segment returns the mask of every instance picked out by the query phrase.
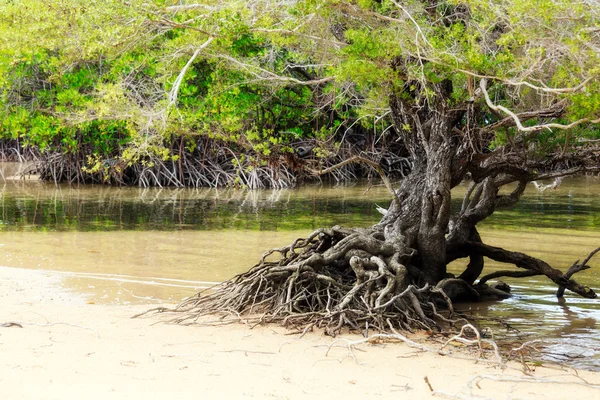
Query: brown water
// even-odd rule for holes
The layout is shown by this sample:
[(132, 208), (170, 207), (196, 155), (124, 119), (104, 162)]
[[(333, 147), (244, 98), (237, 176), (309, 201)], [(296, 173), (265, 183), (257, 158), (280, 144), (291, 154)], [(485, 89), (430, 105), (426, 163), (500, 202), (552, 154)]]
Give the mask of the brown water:
[[(374, 205), (388, 206), (388, 195), (383, 187), (363, 184), (346, 186), (312, 186), (294, 190), (268, 191), (116, 188), (100, 186), (70, 187), (7, 179), (0, 188), (0, 266), (52, 270), (63, 275), (65, 287), (95, 303), (121, 304), (178, 301), (211, 284), (228, 278), (251, 267), (266, 249), (283, 245), (320, 227), (338, 224), (348, 226), (367, 226), (380, 219)], [(558, 190), (539, 193), (531, 188), (516, 209), (498, 213), (481, 227), (482, 238), (488, 243), (537, 256), (564, 270), (600, 245), (600, 181), (594, 177), (565, 180)], [(600, 369), (600, 330), (596, 327), (600, 318), (600, 302), (567, 295), (566, 305), (559, 304), (554, 295), (556, 288), (544, 278), (510, 281), (515, 296), (507, 301), (469, 306), (478, 314), (503, 318), (520, 331), (506, 336), (510, 340), (530, 340), (533, 336), (547, 338), (552, 354), (563, 354), (558, 359), (580, 366)], [(591, 269), (578, 275), (578, 279), (596, 289), (600, 288), (600, 255)], [(14, 175), (14, 165), (4, 166), (2, 176)], [(489, 261), (485, 269), (490, 271), (500, 268), (498, 264)], [(456, 262), (451, 268), (458, 273), (465, 262)], [(456, 191), (457, 199), (466, 188), (460, 186)]]

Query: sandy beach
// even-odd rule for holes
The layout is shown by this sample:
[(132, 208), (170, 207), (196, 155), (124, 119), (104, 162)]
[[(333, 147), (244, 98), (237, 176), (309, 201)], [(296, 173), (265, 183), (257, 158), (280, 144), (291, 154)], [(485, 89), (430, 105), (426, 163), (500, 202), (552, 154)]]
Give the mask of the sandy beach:
[[(510, 362), (506, 368), (416, 350), (402, 343), (362, 344), (350, 353), (345, 341), (337, 341), (318, 332), (311, 333), (299, 340), (284, 329), (268, 326), (251, 329), (241, 323), (218, 327), (196, 326), (176, 326), (158, 322), (157, 318), (130, 319), (132, 315), (148, 309), (151, 305), (120, 306), (88, 304), (85, 298), (62, 289), (60, 275), (50, 272), (0, 267), (0, 324), (14, 323), (19, 325), (0, 327), (0, 394), (3, 399), (75, 399), (244, 398), (273, 399), (323, 398), (334, 399), (397, 398), (526, 399), (600, 398), (600, 374), (550, 365), (536, 368), (532, 376), (524, 375), (520, 364)], [(343, 338), (354, 341), (362, 337), (349, 335)]]

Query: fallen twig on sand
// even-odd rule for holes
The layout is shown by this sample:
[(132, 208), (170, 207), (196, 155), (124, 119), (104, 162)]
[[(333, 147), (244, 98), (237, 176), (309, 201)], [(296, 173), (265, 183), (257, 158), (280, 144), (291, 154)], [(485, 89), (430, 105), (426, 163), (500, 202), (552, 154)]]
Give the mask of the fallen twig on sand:
[[(434, 391), (433, 395), (451, 399), (470, 400), (486, 400), (490, 398), (473, 395), (473, 385), (480, 389), (479, 383), (485, 380), (518, 384), (522, 383), (529, 384), (542, 384), (546, 385), (550, 384), (582, 386), (587, 388), (600, 389), (600, 385), (591, 384), (581, 377), (576, 372), (573, 374), (564, 374), (547, 377), (520, 376), (499, 374), (479, 374), (474, 376), (469, 380), (464, 388), (459, 393), (453, 394), (441, 391)], [(574, 378), (577, 380), (561, 380), (557, 378)]]
[(101, 338), (100, 337), (98, 331), (92, 328), (75, 324), (71, 323), (63, 322), (43, 323), (45, 324), (29, 322), (24, 322), (18, 321), (20, 322), (13, 322), (13, 324), (22, 325), (27, 325), (43, 327), (50, 327), (60, 325), (68, 326), (91, 331), (95, 333), (97, 339)]
[[(573, 385), (596, 389), (600, 389), (600, 385), (596, 384), (591, 384), (584, 380), (576, 374), (563, 374), (552, 377), (547, 377), (539, 378), (531, 376), (517, 376), (493, 374), (481, 374), (473, 377), (469, 382), (469, 387), (484, 380), (490, 380), (500, 382), (528, 383), (547, 384)], [(576, 381), (572, 380), (568, 381), (554, 379), (552, 378), (571, 377), (578, 379)]]
[[(478, 358), (482, 357), (484, 349), (482, 344), (485, 343), (489, 344), (494, 350), (494, 354), (499, 363), (502, 363), (502, 359), (499, 353), (498, 345), (494, 341), (487, 339), (481, 339), (481, 336), (479, 332), (473, 325), (469, 324), (465, 324), (461, 329), (460, 333), (452, 337), (443, 345), (441, 349), (445, 348), (447, 346), (452, 342), (455, 341), (468, 345), (472, 345), (477, 344), (479, 348), (479, 354)], [(465, 338), (465, 332), (467, 328), (471, 330), (475, 334), (476, 338), (475, 340), (470, 340)]]
[(543, 343), (542, 340), (534, 340), (523, 343), (521, 346), (511, 349), (510, 354), (512, 356), (518, 356), (523, 367), (523, 372), (527, 374), (531, 372), (531, 368), (526, 364), (525, 355), (530, 355), (532, 351), (539, 352), (539, 351), (534, 345), (539, 343)]
[(14, 327), (23, 328), (23, 326), (21, 324), (13, 322), (7, 322), (6, 323), (2, 323), (1, 322), (0, 327), (10, 328), (8, 327)]
[[(461, 359), (471, 359), (477, 362), (481, 362), (506, 367), (500, 355), (498, 347), (492, 340), (486, 339), (481, 339), (479, 333), (476, 328), (467, 323), (461, 330), (460, 334), (451, 338), (439, 349), (427, 346), (414, 341), (399, 333), (397, 331), (393, 334), (376, 334), (363, 339), (353, 341), (343, 338), (338, 339), (334, 341), (328, 346), (327, 355), (331, 349), (337, 344), (341, 342), (345, 343), (351, 357), (358, 361), (354, 353), (355, 347), (361, 344), (382, 340), (395, 340), (403, 342), (412, 348), (427, 352), (436, 353), (445, 356)], [(473, 358), (455, 355), (451, 352), (443, 349), (453, 341), (458, 341), (467, 345), (478, 345), (478, 357)], [(485, 350), (482, 343), (487, 343), (493, 350), (494, 360), (483, 358)], [(467, 327), (475, 333), (477, 340), (469, 340), (462, 337)]]

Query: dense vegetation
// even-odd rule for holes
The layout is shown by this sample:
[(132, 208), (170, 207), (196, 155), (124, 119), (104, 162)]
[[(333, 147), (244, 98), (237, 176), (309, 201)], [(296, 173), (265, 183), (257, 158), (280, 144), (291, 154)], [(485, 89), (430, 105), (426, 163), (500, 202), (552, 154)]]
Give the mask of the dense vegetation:
[[(0, 135), (2, 155), (5, 159), (36, 158), (41, 178), (69, 182), (101, 182), (142, 185), (283, 187), (295, 184), (296, 180), (358, 154), (379, 164), (388, 176), (402, 176), (410, 167), (389, 114), (388, 94), (398, 86), (393, 60), (399, 49), (413, 44), (397, 36), (391, 17), (377, 18), (398, 9), (394, 1), (372, 2), (217, 2), (111, 1), (105, 2), (20, 0), (1, 3), (2, 49), (0, 53)], [(430, 76), (466, 70), (454, 77), (456, 88), (450, 98), (456, 104), (473, 94), (473, 77), (510, 75), (510, 68), (533, 67), (546, 50), (543, 46), (528, 48), (526, 56), (516, 60), (512, 47), (523, 45), (529, 33), (544, 34), (543, 20), (520, 23), (516, 29), (501, 31), (522, 13), (556, 15), (567, 11), (556, 2), (533, 2), (518, 7), (501, 22), (482, 20), (477, 32), (460, 22), (468, 3), (449, 1), (426, 6), (445, 19), (443, 29), (431, 25), (427, 40), (413, 25), (416, 44), (437, 67), (426, 64), (408, 72)], [(598, 139), (598, 130), (585, 124), (573, 133), (542, 131), (535, 140), (551, 149), (572, 144), (575, 138)], [(600, 105), (591, 81), (587, 83), (590, 90), (570, 98), (570, 117), (585, 116)], [(572, 53), (595, 36), (595, 31), (584, 28), (596, 17), (591, 14), (579, 21), (583, 30), (563, 43)], [(559, 86), (577, 76), (575, 69), (589, 67), (556, 59), (553, 86)], [(505, 106), (518, 97), (539, 106), (531, 87), (518, 85), (517, 92), (491, 93), (505, 97)], [(508, 141), (515, 133), (498, 125), (495, 138), (486, 145), (492, 148)], [(354, 178), (357, 171), (356, 163), (330, 172), (336, 179)], [(484, 118), (490, 126), (503, 120), (498, 110), (490, 110)], [(498, 9), (473, 2), (474, 6), (496, 15)], [(582, 5), (580, 10), (569, 10), (570, 15), (588, 13)], [(592, 46), (582, 51), (598, 51)]]
[[(124, 184), (191, 186), (236, 185), (254, 187), (282, 187), (291, 185), (311, 171), (306, 161), (325, 167), (366, 150), (392, 174), (402, 173), (408, 166), (396, 155), (399, 145), (387, 143), (381, 134), (389, 125), (389, 119), (360, 116), (357, 93), (338, 96), (340, 88), (326, 79), (319, 85), (307, 84), (319, 79), (321, 67), (305, 67), (302, 63), (309, 57), (265, 36), (260, 29), (249, 26), (252, 11), (239, 2), (232, 1), (215, 7), (210, 0), (187, 11), (184, 5), (168, 7), (162, 2), (13, 1), (0, 4), (0, 29), (3, 33), (0, 60), (0, 136), (4, 159), (36, 158), (42, 178), (70, 182), (104, 182)], [(331, 172), (336, 179), (355, 178), (356, 167), (348, 167)], [(257, 59), (251, 67), (237, 60)], [(205, 31), (216, 32), (208, 40)], [(196, 49), (203, 42), (207, 48)], [(209, 17), (201, 14), (210, 9)]]

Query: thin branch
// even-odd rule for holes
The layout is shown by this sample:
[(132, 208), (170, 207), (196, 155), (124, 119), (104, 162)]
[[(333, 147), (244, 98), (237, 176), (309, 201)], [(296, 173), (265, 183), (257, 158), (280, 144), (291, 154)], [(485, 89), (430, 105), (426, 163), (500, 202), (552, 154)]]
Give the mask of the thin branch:
[(214, 11), (218, 9), (217, 8), (204, 4), (188, 4), (186, 5), (177, 5), (166, 7), (167, 12), (168, 11), (172, 11), (191, 10), (201, 8), (206, 9), (210, 11)]
[(195, 60), (201, 51), (207, 47), (215, 38), (211, 36), (195, 51), (184, 67), (183, 67), (174, 83), (173, 87), (168, 96), (170, 106), (176, 106), (177, 102), (178, 93), (181, 85), (183, 81), (185, 75), (188, 69), (192, 64)]
[(586, 266), (589, 261), (590, 261), (592, 257), (600, 251), (600, 248), (597, 248), (589, 254), (587, 258), (585, 259), (581, 265), (584, 266)]
[[(548, 108), (540, 110), (520, 113), (516, 115), (521, 122), (529, 120), (534, 118), (549, 117), (559, 117), (564, 112), (566, 104), (566, 100), (563, 100), (555, 104)], [(490, 125), (485, 126), (481, 131), (482, 135), (489, 132), (493, 132), (498, 128), (510, 126), (514, 121), (513, 116), (509, 116)]]
[(581, 124), (586, 122), (595, 123), (600, 123), (600, 119), (592, 120), (589, 118), (582, 118), (567, 125), (555, 123), (544, 124), (527, 127), (523, 126), (519, 117), (514, 112), (503, 106), (494, 104), (491, 100), (488, 92), (487, 91), (487, 79), (481, 79), (480, 83), (480, 87), (484, 95), (487, 104), (489, 108), (495, 111), (501, 111), (510, 116), (514, 121), (518, 129), (523, 132), (536, 132), (545, 129), (557, 128), (558, 129), (570, 129)]
[(518, 278), (536, 276), (543, 275), (537, 271), (530, 271), (528, 270), (524, 271), (520, 271), (502, 270), (500, 271), (493, 272), (484, 276), (480, 278), (479, 283), (480, 284), (486, 283), (489, 280), (501, 277), (509, 277)]
[[(577, 260), (569, 269), (565, 274), (565, 277), (569, 279), (576, 273), (591, 268), (587, 264), (595, 254), (596, 254), (600, 251), (600, 247), (590, 253), (583, 262), (584, 263), (579, 264)], [(560, 286), (556, 294), (557, 297), (560, 298), (564, 296), (565, 286)]]
[[(483, 343), (487, 343), (493, 348), (495, 357), (499, 365), (503, 364), (502, 358), (500, 355), (498, 345), (494, 341), (487, 339), (482, 339), (480, 333), (472, 324), (466, 324), (462, 326), (459, 334), (456, 335), (447, 340), (440, 350), (442, 350), (446, 347), (452, 342), (455, 341), (468, 345), (472, 345), (477, 344), (479, 348), (479, 354), (478, 359), (482, 359), (483, 353)], [(467, 328), (471, 330), (475, 335), (476, 339), (472, 340), (466, 338), (466, 330)]]
[(478, 74), (473, 72), (461, 69), (456, 69), (459, 71), (474, 77), (482, 79), (487, 79), (499, 81), (506, 84), (513, 86), (526, 86), (533, 89), (537, 91), (551, 93), (560, 94), (571, 93), (579, 91), (585, 87), (592, 79), (591, 77), (587, 78), (578, 85), (573, 87), (557, 88), (551, 88), (544, 86), (538, 86), (531, 83), (527, 81), (516, 81), (495, 76)]
[(26, 325), (44, 327), (51, 327), (59, 325), (68, 326), (77, 328), (94, 332), (96, 336), (97, 339), (101, 338), (97, 330), (93, 328), (80, 325), (71, 323), (63, 322), (41, 323), (27, 322), (19, 321), (17, 322), (11, 322), (12, 324), (21, 325)]
[[(295, 78), (281, 76), (258, 66), (244, 63), (232, 57), (221, 55), (217, 55), (217, 57), (224, 59), (241, 67), (246, 71), (260, 80), (267, 81), (276, 81), (296, 84), (301, 85), (318, 85), (335, 80), (335, 76), (312, 80), (303, 81)], [(265, 75), (261, 75), (252, 69), (259, 71)]]
[(431, 47), (433, 47), (427, 39), (421, 28), (417, 22), (407, 10), (401, 4), (394, 0), (391, 0), (391, 2), (403, 11), (415, 26), (418, 31), (420, 35), (423, 39), (425, 43)]
[(471, 382), (475, 383), (479, 382), (483, 380), (490, 380), (500, 382), (525, 383), (538, 383), (546, 385), (550, 384), (573, 385), (577, 385), (595, 389), (600, 389), (600, 385), (592, 384), (587, 382), (575, 381), (564, 381), (548, 378), (541, 378), (526, 376), (521, 377), (504, 375), (494, 374), (496, 375), (478, 375), (472, 378)]
[(254, 32), (269, 33), (275, 33), (285, 35), (293, 35), (315, 40), (328, 42), (337, 45), (341, 46), (345, 46), (348, 44), (336, 40), (330, 39), (325, 38), (317, 36), (300, 33), (294, 30), (284, 29), (278, 29), (258, 28), (254, 28), (250, 30)]
[[(193, 30), (212, 37), (219, 37), (220, 35), (203, 30), (196, 27), (188, 24), (186, 23), (178, 23), (164, 18), (160, 19), (161, 20), (154, 22), (158, 24), (163, 24), (168, 26), (172, 28), (188, 29)], [(153, 22), (155, 21), (150, 21)]]
[[(499, 76), (482, 74), (460, 68), (455, 65), (452, 65), (433, 58), (422, 57), (423, 60), (446, 67), (447, 67), (475, 78), (498, 81), (508, 85), (517, 87), (526, 86), (540, 92), (559, 94), (572, 93), (582, 90), (594, 77), (589, 77), (585, 79), (579, 84), (577, 86), (558, 88), (551, 88), (544, 85), (542, 87), (523, 80), (518, 81), (510, 79), (503, 78)], [(389, 18), (385, 18), (397, 22), (405, 22), (400, 20), (396, 20)]]
[(600, 171), (600, 166), (579, 166), (581, 167), (576, 167), (554, 172), (532, 176), (530, 180), (541, 180), (552, 179), (561, 177), (568, 176), (583, 172), (595, 172)]

